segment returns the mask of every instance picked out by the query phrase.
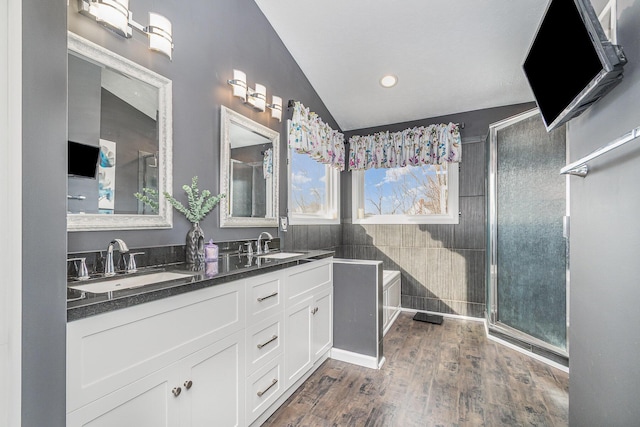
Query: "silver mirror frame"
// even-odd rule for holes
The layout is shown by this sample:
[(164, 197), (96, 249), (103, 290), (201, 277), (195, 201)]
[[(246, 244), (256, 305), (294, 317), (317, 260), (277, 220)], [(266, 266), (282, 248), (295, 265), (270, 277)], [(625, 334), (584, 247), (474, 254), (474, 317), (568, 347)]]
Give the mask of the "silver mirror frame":
[(68, 50), (79, 54), (90, 59), (157, 88), (159, 97), (158, 118), (159, 160), (160, 164), (159, 177), (159, 211), (157, 215), (117, 214), (110, 215), (100, 214), (67, 214), (67, 231), (92, 231), (113, 230), (158, 229), (172, 228), (172, 209), (168, 201), (162, 194), (165, 191), (172, 193), (172, 81), (142, 66), (81, 37), (68, 31)]
[[(220, 205), (220, 227), (224, 228), (241, 227), (278, 227), (279, 203), (279, 154), (280, 136), (279, 132), (275, 131), (252, 120), (222, 105), (221, 107), (220, 182), (221, 192), (226, 194), (227, 196)], [(231, 124), (237, 124), (272, 141), (273, 159), (273, 185), (272, 200), (266, 202), (271, 204), (271, 211), (274, 217), (262, 218), (236, 217), (230, 216), (229, 208), (230, 192), (231, 188), (230, 175), (231, 143), (229, 133)]]

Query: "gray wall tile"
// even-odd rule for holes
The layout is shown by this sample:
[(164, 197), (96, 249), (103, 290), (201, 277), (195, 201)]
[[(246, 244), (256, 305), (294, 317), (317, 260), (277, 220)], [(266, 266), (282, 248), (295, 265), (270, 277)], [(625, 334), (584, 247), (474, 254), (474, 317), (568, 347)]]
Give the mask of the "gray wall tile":
[(445, 299), (450, 298), (451, 290), (451, 253), (449, 249), (427, 249), (425, 260), (425, 286), (429, 291), (431, 296)]
[(399, 226), (401, 234), (401, 246), (404, 248), (411, 248), (413, 247), (422, 248), (426, 247), (426, 243), (427, 239), (426, 236), (428, 233), (417, 224), (404, 224)]
[(460, 165), (460, 182), (459, 193), (460, 197), (485, 195), (485, 168), (486, 170), (485, 152), (486, 142), (480, 142), (476, 143), (463, 144), (463, 159)]
[(484, 196), (475, 196), (471, 197), (460, 197), (460, 207), (461, 215), (459, 224), (455, 225), (453, 231), (453, 247), (457, 249), (484, 249), (486, 244), (485, 239), (485, 200)]
[(401, 225), (394, 225), (378, 224), (376, 231), (376, 236), (380, 238), (380, 243), (376, 243), (377, 245), (388, 246), (401, 247)]
[(402, 283), (402, 288), (407, 290), (405, 293), (418, 296), (427, 296), (427, 289), (425, 285), (426, 281), (426, 267), (425, 263), (427, 256), (427, 248), (400, 248), (400, 259), (402, 263), (401, 277)]
[(453, 245), (453, 235), (454, 225), (446, 224), (428, 224), (428, 225), (419, 225), (420, 230), (425, 232), (426, 242), (426, 248), (451, 248)]
[(485, 303), (485, 250), (455, 250), (452, 254), (451, 282), (449, 298), (456, 300), (478, 303)]

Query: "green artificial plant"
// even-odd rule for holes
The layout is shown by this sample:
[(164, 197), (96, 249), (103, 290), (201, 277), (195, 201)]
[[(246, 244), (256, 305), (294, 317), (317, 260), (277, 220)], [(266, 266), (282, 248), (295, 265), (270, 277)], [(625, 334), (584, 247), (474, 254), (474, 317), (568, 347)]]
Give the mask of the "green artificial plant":
[[(199, 223), (226, 195), (222, 193), (214, 197), (209, 190), (204, 190), (200, 193), (197, 185), (198, 177), (194, 175), (191, 186), (183, 185), (183, 189), (187, 195), (188, 199), (188, 208), (167, 192), (163, 192), (163, 194), (174, 208), (183, 214), (192, 223)], [(139, 200), (148, 205), (154, 212), (158, 212), (158, 191), (148, 188), (143, 188), (142, 193), (135, 193), (134, 196)]]

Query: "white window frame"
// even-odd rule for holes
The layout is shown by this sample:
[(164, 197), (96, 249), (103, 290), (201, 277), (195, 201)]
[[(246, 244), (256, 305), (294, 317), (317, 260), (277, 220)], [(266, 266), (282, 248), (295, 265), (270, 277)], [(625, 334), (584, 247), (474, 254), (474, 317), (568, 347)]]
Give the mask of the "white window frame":
[(361, 170), (352, 172), (352, 224), (459, 224), (459, 163), (450, 163), (447, 168), (448, 172), (447, 188), (448, 196), (447, 214), (419, 215), (408, 215), (404, 214), (392, 215), (364, 215), (364, 171)]
[(288, 189), (288, 221), (290, 225), (305, 225), (340, 224), (340, 170), (329, 165), (324, 165), (327, 173), (325, 192), (327, 198), (326, 203), (328, 212), (324, 215), (320, 214), (303, 214), (293, 212), (292, 189), (292, 161), (293, 149), (288, 149), (287, 163)]

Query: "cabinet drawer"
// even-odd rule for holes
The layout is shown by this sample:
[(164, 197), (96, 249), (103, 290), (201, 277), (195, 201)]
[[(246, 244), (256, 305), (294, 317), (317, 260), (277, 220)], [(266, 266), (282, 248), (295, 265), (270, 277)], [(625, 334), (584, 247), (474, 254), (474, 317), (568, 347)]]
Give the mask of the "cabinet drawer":
[(246, 384), (247, 396), (246, 400), (247, 406), (247, 424), (251, 423), (259, 416), (275, 401), (284, 393), (283, 356), (281, 356), (268, 363), (262, 368), (249, 377)]
[(332, 283), (332, 267), (331, 258), (325, 261), (323, 260), (301, 265), (290, 269), (286, 277), (286, 299), (288, 305), (295, 303), (301, 299), (304, 299), (303, 295), (309, 291), (317, 287), (325, 284)]
[(219, 339), (245, 328), (244, 281), (228, 283), (140, 305), (67, 323), (67, 411), (71, 411), (104, 395), (154, 372)]
[(248, 325), (252, 325), (282, 310), (283, 308), (283, 284), (284, 272), (275, 272), (247, 279), (246, 287), (247, 291), (247, 305)]
[(271, 317), (262, 322), (247, 329), (246, 339), (247, 343), (246, 360), (247, 358), (247, 373), (250, 374), (263, 366), (275, 356), (283, 352), (284, 334), (284, 311)]

